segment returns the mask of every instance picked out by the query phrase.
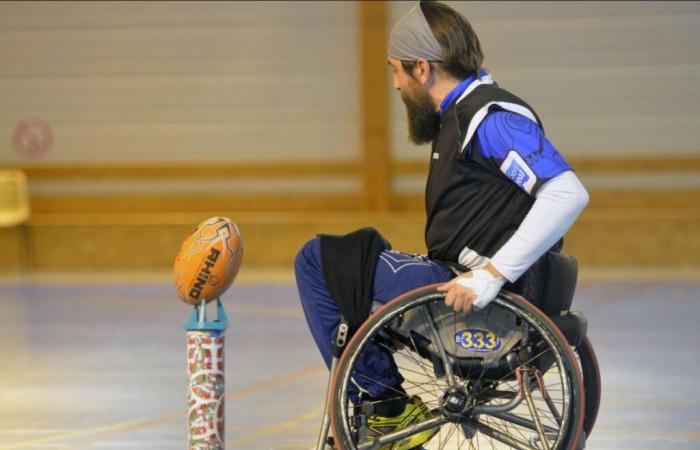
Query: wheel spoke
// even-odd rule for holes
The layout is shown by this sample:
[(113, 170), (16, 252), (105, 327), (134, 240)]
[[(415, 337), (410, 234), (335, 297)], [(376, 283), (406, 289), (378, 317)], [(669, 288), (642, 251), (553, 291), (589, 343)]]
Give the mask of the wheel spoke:
[(443, 363), (444, 368), (446, 372), (450, 386), (454, 386), (456, 383), (452, 369), (452, 365), (447, 355), (444, 344), (440, 335), (437, 330), (434, 319), (427, 305), (423, 305), (420, 311), (430, 330), (434, 341), (434, 345), (436, 345)]
[(529, 445), (528, 443), (490, 427), (478, 421), (472, 421), (470, 424), (483, 434), (512, 447), (518, 450), (540, 450)]
[[(343, 357), (341, 369), (365, 386), (373, 385), (389, 394), (388, 398), (363, 400), (363, 405), (373, 405), (401, 397), (410, 398), (417, 395), (430, 411), (413, 419), (421, 421), (404, 427), (382, 429), (380, 436), (376, 427), (370, 433), (362, 431), (373, 409), (354, 409), (347, 395), (347, 376), (339, 376), (341, 421), (334, 419), (334, 424), (344, 424), (342, 430), (334, 428), (334, 432), (351, 436), (348, 448), (356, 450), (370, 450), (389, 445), (433, 428), (432, 440), (421, 444), (425, 449), (436, 450), (472, 449), (477, 450), (509, 448), (520, 450), (541, 450), (568, 448), (576, 437), (572, 435), (580, 418), (580, 382), (572, 374), (579, 367), (569, 354), (562, 349), (562, 340), (548, 328), (548, 323), (537, 315), (537, 311), (520, 306), (517, 301), (501, 296), (480, 315), (462, 315), (446, 310), (444, 296), (427, 291), (427, 295), (386, 308), (355, 338)], [(361, 349), (370, 342), (389, 355), (402, 380), (401, 390), (386, 384), (384, 373), (373, 374), (363, 367), (364, 373), (353, 370)], [(474, 327), (495, 332), (501, 340), (502, 350), (481, 354), (463, 349), (454, 338), (462, 328), (468, 329)], [(448, 406), (455, 408), (454, 392), (463, 392), (465, 404), (451, 411)], [(360, 443), (356, 439), (370, 439)]]

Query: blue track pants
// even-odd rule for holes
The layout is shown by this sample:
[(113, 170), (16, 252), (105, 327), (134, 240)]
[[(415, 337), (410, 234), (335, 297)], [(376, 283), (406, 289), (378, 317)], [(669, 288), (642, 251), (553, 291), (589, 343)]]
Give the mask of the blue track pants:
[[(324, 279), (319, 238), (315, 238), (304, 245), (295, 259), (295, 270), (297, 285), (304, 313), (312, 335), (326, 364), (330, 367), (332, 355), (332, 341), (335, 337), (340, 320), (339, 310), (330, 296)], [(373, 297), (376, 302), (384, 303), (406, 292), (428, 284), (448, 281), (453, 274), (445, 267), (422, 257), (394, 251), (385, 251), (380, 254), (373, 282)], [(359, 357), (353, 375), (353, 380), (358, 390), (367, 392), (371, 397), (376, 398), (386, 393), (389, 388), (400, 385), (403, 381), (389, 352), (382, 348), (369, 344)], [(353, 396), (357, 393), (351, 392)]]

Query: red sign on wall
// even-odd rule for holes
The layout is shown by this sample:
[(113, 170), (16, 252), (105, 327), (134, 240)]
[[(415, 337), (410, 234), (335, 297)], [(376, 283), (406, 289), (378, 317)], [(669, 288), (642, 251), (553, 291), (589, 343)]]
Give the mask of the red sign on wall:
[(17, 154), (26, 158), (42, 158), (50, 149), (53, 142), (53, 134), (51, 128), (45, 121), (35, 118), (26, 118), (19, 122), (16, 127), (13, 136), (13, 145)]

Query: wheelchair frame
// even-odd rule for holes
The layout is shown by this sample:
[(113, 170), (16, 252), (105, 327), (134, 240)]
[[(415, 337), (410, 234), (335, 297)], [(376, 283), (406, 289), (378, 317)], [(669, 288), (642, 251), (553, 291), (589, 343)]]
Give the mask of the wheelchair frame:
[[(336, 337), (333, 343), (333, 357), (326, 392), (326, 401), (323, 415), (323, 419), (316, 446), (316, 450), (327, 450), (329, 443), (332, 448), (340, 443), (333, 443), (333, 438), (329, 439), (330, 429), (336, 429), (331, 419), (336, 391), (337, 378), (341, 375), (338, 371), (341, 355), (348, 342), (348, 327), (346, 323), (342, 322), (339, 327)], [(396, 441), (412, 434), (431, 428), (437, 427), (450, 421), (446, 416), (438, 416), (417, 425), (411, 426), (393, 433), (388, 437), (380, 438), (356, 447), (361, 450), (369, 450), (378, 448), (390, 441)], [(522, 297), (503, 291), (498, 297), (526, 304), (531, 313), (534, 311), (545, 325), (547, 331), (557, 336), (563, 342), (567, 343), (567, 339), (562, 333), (557, 325), (538, 309)], [(504, 405), (494, 406), (476, 406), (470, 410), (472, 415), (483, 414), (505, 414), (523, 402), (532, 410), (533, 406), (531, 397), (523, 394), (522, 399), (516, 396)], [(573, 429), (576, 436), (569, 440), (571, 443), (566, 450), (582, 448), (585, 446), (585, 433), (581, 433), (584, 413), (580, 410)], [(391, 306), (413, 295), (423, 292), (427, 293), (439, 285), (430, 285), (409, 292), (389, 302), (373, 314), (380, 316)], [(520, 373), (519, 369), (514, 372), (527, 393), (531, 390), (531, 378)], [(519, 446), (518, 441), (501, 434), (495, 438), (514, 448), (530, 448)], [(478, 421), (474, 421), (469, 424), (475, 433), (479, 431), (485, 434), (493, 434), (494, 430), (479, 425)], [(536, 432), (544, 439), (545, 433), (544, 427), (539, 423), (535, 423)], [(577, 366), (576, 374), (578, 386), (583, 385), (581, 368)], [(449, 368), (446, 375), (454, 385), (454, 375)], [(442, 347), (441, 357), (444, 362), (449, 360)], [(594, 422), (597, 411), (596, 404), (592, 419)], [(570, 356), (576, 364), (577, 359), (572, 353)], [(594, 366), (594, 372), (597, 376), (597, 362)], [(583, 405), (583, 396), (581, 391), (581, 403)], [(566, 348), (571, 353), (571, 349), (567, 344)], [(590, 341), (586, 341), (591, 351)], [(599, 375), (595, 382), (599, 384)], [(442, 296), (435, 292), (436, 297)], [(446, 365), (451, 368), (451, 363)], [(599, 389), (597, 393), (599, 401)]]

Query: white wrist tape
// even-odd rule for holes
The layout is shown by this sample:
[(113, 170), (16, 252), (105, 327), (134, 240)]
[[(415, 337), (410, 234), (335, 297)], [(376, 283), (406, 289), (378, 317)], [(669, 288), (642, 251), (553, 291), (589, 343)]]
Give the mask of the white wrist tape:
[(458, 263), (472, 270), (486, 266), (490, 262), (489, 258), (480, 255), (476, 252), (467, 247), (463, 247), (465, 248), (460, 252), (458, 259)]
[(471, 272), (472, 277), (465, 277), (461, 276), (457, 278), (456, 283), (464, 287), (471, 289), (477, 297), (473, 304), (476, 308), (481, 309), (488, 305), (498, 294), (506, 281), (504, 277), (496, 277), (488, 271), (484, 269), (478, 269)]

